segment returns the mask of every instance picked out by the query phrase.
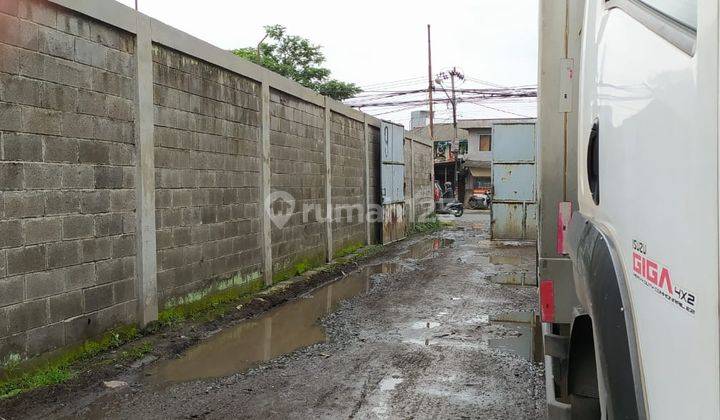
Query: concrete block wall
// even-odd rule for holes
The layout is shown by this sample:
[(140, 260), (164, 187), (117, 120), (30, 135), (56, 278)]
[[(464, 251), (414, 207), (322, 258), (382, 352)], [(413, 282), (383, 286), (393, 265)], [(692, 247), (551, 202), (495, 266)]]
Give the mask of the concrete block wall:
[(414, 162), (411, 161), (413, 149), (414, 146), (411, 139), (405, 138), (403, 142), (403, 158), (406, 163), (404, 169), (403, 190), (405, 199), (404, 208), (404, 213), (406, 217), (410, 218), (414, 209), (414, 205), (412, 193), (413, 193), (413, 187), (412, 180), (413, 176)]
[(333, 250), (337, 251), (349, 246), (366, 243), (365, 208), (365, 182), (364, 178), (365, 168), (365, 135), (363, 122), (352, 119), (337, 113), (331, 113), (331, 193), (333, 209), (338, 209), (333, 216), (332, 230)]
[(225, 279), (238, 275), (244, 277), (258, 277), (261, 270), (259, 175), (260, 165), (258, 153), (260, 106), (260, 84), (244, 77), (157, 44), (152, 48), (155, 114), (154, 142), (157, 245), (157, 284), (160, 303), (209, 286), (212, 280)]
[(135, 318), (135, 211), (134, 92), (134, 40), (131, 34), (46, 2), (27, 0), (1, 0), (0, 5), (0, 297), (0, 356), (9, 353), (36, 354), (97, 333), (117, 323), (132, 322)]
[(433, 175), (434, 167), (432, 146), (420, 142), (413, 142), (413, 182), (414, 194), (415, 218), (420, 221), (425, 217), (433, 213), (434, 209), (433, 182)]
[[(371, 206), (381, 206), (381, 163), (380, 128), (375, 126), (369, 126), (368, 152), (369, 166), (368, 180), (369, 186), (369, 202)], [(370, 234), (370, 243), (375, 244), (382, 243), (382, 223), (378, 221), (373, 223), (369, 226)]]
[[(277, 213), (288, 214), (288, 219), (284, 225), (272, 224), (271, 238), (273, 270), (277, 272), (289, 269), (294, 265), (306, 261), (312, 263), (324, 262), (326, 254), (325, 225), (323, 219), (326, 207), (325, 177), (325, 120), (323, 108), (274, 89), (270, 93), (270, 155), (271, 191), (275, 193), (284, 192), (290, 194), (295, 201), (293, 210), (284, 201), (279, 200), (274, 203), (273, 211)], [(303, 216), (304, 209), (313, 209), (305, 212), (307, 216)]]
[[(325, 219), (331, 204), (365, 207), (380, 204), (380, 120), (352, 109), (115, 2), (79, 2), (75, 0), (0, 0), (0, 359), (11, 353), (30, 356), (91, 337), (119, 324), (136, 323), (143, 325), (157, 318), (159, 310), (183, 297), (197, 296), (222, 280), (248, 281), (260, 277), (269, 285), (274, 275), (300, 263), (331, 259), (335, 251), (353, 243), (381, 243), (381, 223), (366, 224), (364, 216), (345, 221)], [(294, 212), (285, 225), (273, 223), (263, 198), (281, 190), (296, 199)], [(413, 141), (418, 159), (432, 163), (431, 149)], [(309, 218), (304, 222), (302, 212), (310, 208)], [(284, 205), (275, 201), (274, 211)]]

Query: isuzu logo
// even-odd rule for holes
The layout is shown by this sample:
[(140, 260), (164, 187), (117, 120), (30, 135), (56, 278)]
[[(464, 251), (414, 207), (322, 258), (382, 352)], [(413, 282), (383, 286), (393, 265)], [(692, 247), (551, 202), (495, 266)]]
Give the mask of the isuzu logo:
[(673, 281), (670, 268), (663, 264), (647, 256), (647, 246), (641, 241), (633, 240), (632, 265), (633, 273), (634, 277), (650, 288), (669, 302), (691, 314), (695, 315), (696, 298), (694, 294), (685, 289), (673, 284)]

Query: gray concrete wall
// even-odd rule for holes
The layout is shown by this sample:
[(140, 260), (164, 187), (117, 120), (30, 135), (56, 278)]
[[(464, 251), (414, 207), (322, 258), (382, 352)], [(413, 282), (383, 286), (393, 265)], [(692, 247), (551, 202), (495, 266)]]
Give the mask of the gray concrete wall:
[(364, 154), (365, 141), (364, 136), (364, 125), (362, 121), (357, 121), (337, 113), (331, 113), (331, 193), (333, 208), (336, 214), (333, 215), (333, 248), (336, 252), (346, 247), (366, 243), (364, 173), (365, 175)]
[[(73, 0), (4, 0), (0, 2), (0, 332), (0, 358), (11, 353), (33, 355), (89, 338), (119, 324), (151, 322), (166, 305), (196, 297), (231, 278), (235, 284), (261, 278), (266, 282), (301, 263), (320, 263), (348, 245), (381, 242), (379, 223), (367, 224), (363, 216), (326, 221), (328, 203), (362, 209), (379, 203), (380, 168), (379, 121), (248, 62), (114, 2), (80, 2)], [(415, 160), (414, 196), (424, 195), (428, 169), (432, 172), (432, 152), (427, 139), (415, 139), (409, 159)], [(288, 192), (296, 201), (293, 213), (286, 224), (274, 224), (265, 209), (264, 193)], [(313, 209), (305, 219), (302, 211)]]
[(0, 231), (0, 356), (9, 353), (36, 354), (100, 332), (114, 324), (132, 322), (135, 318), (135, 196), (134, 105), (134, 43), (132, 35), (62, 8), (40, 1), (2, 1), (0, 13), (0, 141), (2, 148), (0, 167), (1, 210)]
[(420, 220), (430, 214), (434, 211), (433, 184), (434, 174), (433, 151), (431, 145), (416, 141), (415, 140), (413, 150), (413, 180), (414, 196), (415, 216), (416, 220)]
[[(325, 187), (325, 128), (324, 109), (311, 103), (306, 102), (280, 91), (272, 90), (270, 97), (270, 155), (271, 189), (273, 193), (288, 192), (295, 200), (295, 205), (285, 225), (281, 227), (273, 222), (271, 240), (272, 246), (273, 270), (277, 272), (291, 269), (294, 265), (305, 261), (316, 264), (324, 261), (326, 253), (324, 214), (326, 206)], [(276, 201), (273, 210), (279, 213), (291, 212), (290, 208), (281, 201)], [(303, 218), (303, 208), (313, 209)]]
[(155, 117), (154, 141), (155, 145), (156, 222), (157, 234), (157, 281), (160, 303), (209, 286), (211, 280), (230, 278), (234, 276), (257, 277), (260, 272), (261, 257), (258, 142), (260, 110), (260, 85), (254, 81), (162, 46), (153, 45), (153, 66)]

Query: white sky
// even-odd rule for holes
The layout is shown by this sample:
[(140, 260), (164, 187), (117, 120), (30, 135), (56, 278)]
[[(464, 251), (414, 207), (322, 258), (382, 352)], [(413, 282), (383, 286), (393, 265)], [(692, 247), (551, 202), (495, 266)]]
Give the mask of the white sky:
[[(427, 87), (427, 47), (426, 24), (432, 24), (433, 60), (433, 74), (456, 65), (469, 77), (505, 86), (534, 85), (537, 79), (538, 0), (458, 0), (446, 1), (406, 0), (368, 0), (352, 2), (339, 0), (267, 0), (263, 1), (221, 0), (138, 0), (140, 11), (219, 47), (227, 49), (256, 45), (263, 35), (263, 25), (278, 24), (286, 26), (290, 34), (303, 36), (322, 46), (333, 77), (366, 87), (399, 80), (414, 79), (418, 81), (389, 87), (380, 86), (374, 89), (416, 89)], [(517, 116), (470, 104), (460, 104), (458, 118), (512, 118)], [(534, 101), (518, 100), (511, 102), (487, 102), (488, 106), (527, 116), (536, 115)], [(407, 125), (410, 110), (380, 115)], [(440, 121), (449, 118), (451, 113), (443, 106), (435, 110)], [(484, 87), (476, 82), (466, 81), (462, 87)], [(131, 7), (135, 0), (119, 0)], [(367, 109), (371, 115), (380, 111)]]

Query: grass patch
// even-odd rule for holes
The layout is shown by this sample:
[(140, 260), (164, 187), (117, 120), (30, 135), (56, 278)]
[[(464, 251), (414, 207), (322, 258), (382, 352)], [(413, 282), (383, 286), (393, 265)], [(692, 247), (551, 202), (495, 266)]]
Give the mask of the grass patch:
[(364, 246), (364, 244), (359, 242), (358, 243), (350, 244), (339, 250), (334, 253), (334, 258), (341, 258), (349, 255), (354, 253), (358, 250)]
[(126, 361), (132, 361), (140, 359), (148, 353), (152, 351), (153, 347), (153, 343), (147, 341), (139, 345), (133, 347), (120, 353), (119, 359)]
[(272, 283), (275, 284), (282, 282), (316, 268), (322, 265), (323, 261), (322, 256), (310, 259), (306, 258), (290, 267), (277, 271), (272, 278)]
[(434, 213), (433, 215), (429, 216), (425, 222), (417, 223), (413, 224), (409, 231), (409, 234), (423, 234), (435, 232), (452, 225), (452, 223), (440, 221)]
[(162, 326), (171, 326), (187, 320), (206, 321), (215, 319), (225, 314), (228, 310), (228, 303), (234, 302), (248, 298), (265, 288), (265, 286), (262, 278), (257, 278), (246, 283), (231, 287), (220, 291), (216, 293), (208, 293), (199, 299), (167, 308), (159, 313), (158, 318), (158, 323)]
[(75, 376), (77, 372), (73, 367), (79, 363), (86, 361), (103, 352), (117, 348), (139, 336), (139, 332), (135, 326), (124, 326), (112, 330), (104, 334), (99, 340), (88, 340), (83, 343), (47, 360), (27, 369), (23, 369), (19, 363), (5, 365), (5, 375), (0, 381), (0, 399), (8, 398), (33, 389), (40, 388), (61, 383)]

